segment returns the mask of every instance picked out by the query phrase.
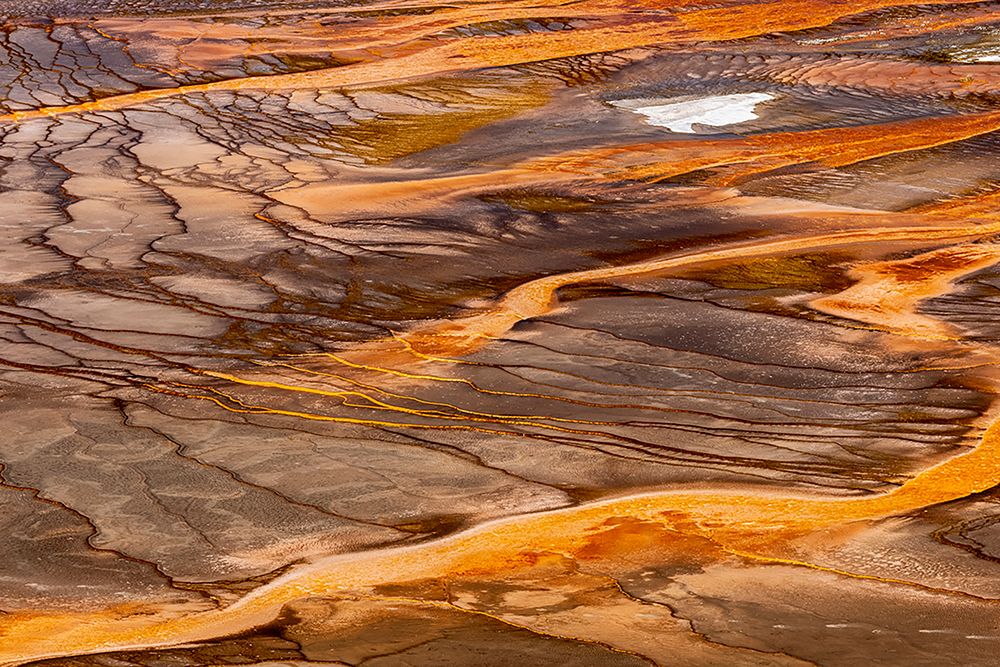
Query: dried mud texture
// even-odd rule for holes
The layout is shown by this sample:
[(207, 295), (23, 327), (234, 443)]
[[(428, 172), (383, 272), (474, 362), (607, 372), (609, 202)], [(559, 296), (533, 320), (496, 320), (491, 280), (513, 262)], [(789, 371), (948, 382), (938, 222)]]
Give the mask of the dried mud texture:
[[(12, 2), (0, 0), (0, 529), (0, 664), (57, 666), (278, 665), (994, 665), (1000, 645), (1000, 427), (995, 397), (1000, 387), (1000, 3), (881, 0), (482, 2)], [(673, 134), (628, 109), (762, 93), (752, 120)]]

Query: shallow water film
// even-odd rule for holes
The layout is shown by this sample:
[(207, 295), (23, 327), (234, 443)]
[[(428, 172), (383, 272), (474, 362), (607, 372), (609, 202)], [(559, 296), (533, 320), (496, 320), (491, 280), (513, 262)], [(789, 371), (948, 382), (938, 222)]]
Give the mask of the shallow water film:
[(455, 0), (0, 0), (0, 666), (123, 667), (364, 665), (368, 667), (996, 665), (1000, 654), (1000, 69), (1000, 2), (873, 0)]

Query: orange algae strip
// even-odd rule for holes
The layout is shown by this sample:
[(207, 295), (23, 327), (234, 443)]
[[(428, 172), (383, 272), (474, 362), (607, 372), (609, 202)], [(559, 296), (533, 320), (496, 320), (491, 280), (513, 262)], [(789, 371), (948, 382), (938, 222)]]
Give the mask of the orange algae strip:
[[(729, 552), (781, 562), (791, 562), (760, 548), (762, 534), (770, 542), (850, 522), (878, 519), (969, 496), (1000, 484), (1000, 425), (994, 424), (985, 432), (979, 447), (924, 471), (894, 490), (876, 497), (831, 499), (726, 491), (683, 491), (642, 494), (548, 512), (497, 520), (447, 538), (419, 545), (328, 557), (295, 570), (254, 591), (229, 607), (161, 621), (112, 611), (90, 614), (12, 614), (3, 619), (0, 664), (12, 665), (31, 660), (88, 653), (155, 648), (204, 640), (241, 632), (272, 620), (286, 603), (303, 597), (358, 592), (380, 585), (462, 574), (494, 574), (512, 570), (528, 554), (543, 552), (579, 554), (608, 520), (620, 517), (658, 523), (685, 534), (707, 537)], [(677, 515), (684, 515), (683, 527), (678, 525)]]
[(889, 227), (849, 230), (802, 237), (788, 238), (722, 248), (684, 255), (661, 258), (625, 265), (560, 274), (538, 279), (516, 287), (501, 298), (495, 306), (486, 312), (461, 319), (440, 321), (399, 336), (419, 353), (450, 356), (461, 356), (472, 352), (491, 340), (501, 337), (520, 321), (546, 314), (553, 308), (557, 290), (572, 285), (654, 273), (706, 263), (749, 257), (809, 250), (849, 244), (909, 240), (944, 240), (976, 237), (1000, 233), (1000, 222), (988, 225), (980, 225)]
[(895, 154), (927, 149), (965, 140), (1000, 130), (1000, 112), (983, 113), (901, 121), (863, 126), (762, 134), (739, 138), (708, 139), (697, 142), (666, 141), (615, 147), (542, 158), (536, 164), (569, 171), (586, 172), (600, 168), (621, 170), (620, 177), (660, 180), (699, 170), (714, 170), (717, 174), (707, 178), (706, 184), (720, 186), (735, 185), (752, 176), (795, 165), (816, 162), (828, 167), (841, 167)]
[(904, 260), (873, 263), (854, 268), (850, 274), (860, 282), (838, 294), (819, 298), (809, 302), (811, 307), (822, 312), (875, 325), (906, 336), (931, 340), (953, 340), (958, 339), (951, 327), (935, 318), (917, 313), (916, 308), (920, 301), (947, 293), (956, 280), (971, 273), (995, 265), (1000, 258), (1000, 245), (989, 243), (962, 245), (921, 254)]
[[(381, 83), (454, 72), (521, 64), (594, 53), (618, 51), (640, 47), (703, 41), (723, 41), (782, 31), (799, 30), (828, 25), (839, 18), (884, 7), (906, 6), (914, 3), (895, 0), (874, 0), (834, 3), (800, 0), (796, 2), (774, 2), (665, 14), (626, 13), (628, 19), (619, 25), (605, 25), (562, 32), (459, 39), (413, 53), (371, 62), (298, 73), (249, 77), (117, 95), (85, 103), (46, 107), (0, 115), (0, 121), (21, 121), (66, 114), (121, 110), (133, 106), (180, 95), (242, 90), (266, 90), (325, 89)], [(611, 9), (628, 10), (627, 3), (594, 3), (593, 15), (609, 14)], [(676, 9), (676, 2), (647, 2), (641, 6), (646, 9)], [(937, 0), (929, 4), (967, 4), (976, 0)], [(503, 4), (476, 7), (479, 13), (488, 8), (504, 8)], [(505, 17), (501, 12), (488, 20), (499, 20)]]
[(750, 137), (680, 141), (675, 139), (561, 153), (527, 160), (492, 172), (437, 176), (432, 178), (371, 183), (315, 184), (273, 193), (275, 200), (307, 209), (320, 216), (356, 215), (360, 207), (370, 207), (383, 213), (401, 209), (410, 214), (440, 205), (441, 199), (475, 195), (485, 191), (587, 179), (612, 179), (661, 180), (701, 170), (712, 170), (718, 173), (708, 178), (709, 185), (732, 186), (747, 177), (789, 166), (818, 161), (833, 168), (885, 156), (936, 147), (1000, 130), (1000, 112), (902, 121), (866, 126), (754, 135)]

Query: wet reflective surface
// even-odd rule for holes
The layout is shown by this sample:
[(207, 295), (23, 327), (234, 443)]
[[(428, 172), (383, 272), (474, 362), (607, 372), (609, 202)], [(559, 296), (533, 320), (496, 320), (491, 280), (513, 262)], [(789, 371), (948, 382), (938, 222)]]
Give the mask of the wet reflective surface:
[(878, 0), (383, 3), (86, 1), (0, 2), (0, 444), (0, 664), (64, 666), (259, 665), (994, 665), (1000, 645), (1000, 429), (994, 404), (1000, 380), (1000, 3)]

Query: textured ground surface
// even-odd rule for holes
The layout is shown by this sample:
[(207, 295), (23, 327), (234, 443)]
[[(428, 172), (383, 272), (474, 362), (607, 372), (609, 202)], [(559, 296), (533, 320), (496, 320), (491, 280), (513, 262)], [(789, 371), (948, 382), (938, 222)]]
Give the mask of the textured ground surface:
[[(719, 665), (995, 665), (1000, 645), (1000, 431), (995, 403), (1000, 373), (1000, 3), (884, 0), (326, 2), (262, 0), (0, 0), (0, 597), (0, 664), (105, 667), (208, 665)], [(714, 113), (701, 125), (682, 104)]]

